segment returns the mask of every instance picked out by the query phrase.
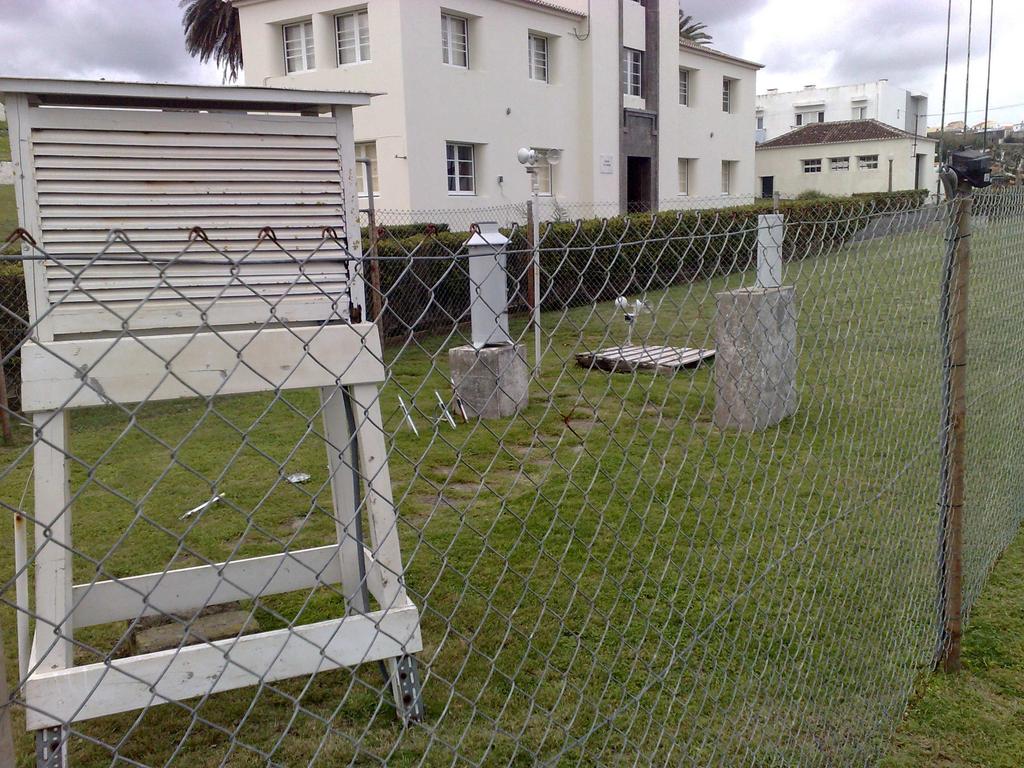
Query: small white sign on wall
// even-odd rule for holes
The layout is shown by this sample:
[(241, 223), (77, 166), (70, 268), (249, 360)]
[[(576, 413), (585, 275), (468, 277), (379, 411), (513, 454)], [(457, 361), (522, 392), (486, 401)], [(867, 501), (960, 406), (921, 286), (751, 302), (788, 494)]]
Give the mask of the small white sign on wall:
[(601, 174), (613, 174), (613, 156), (611, 155), (604, 154), (600, 156), (600, 163), (599, 165)]

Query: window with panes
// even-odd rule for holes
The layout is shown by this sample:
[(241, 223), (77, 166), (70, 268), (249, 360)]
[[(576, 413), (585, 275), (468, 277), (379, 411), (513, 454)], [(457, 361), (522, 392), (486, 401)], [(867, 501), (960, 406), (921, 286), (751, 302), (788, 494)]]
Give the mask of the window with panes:
[(643, 97), (642, 79), (643, 52), (635, 49), (623, 48), (623, 93), (628, 96)]
[(469, 46), (468, 29), (468, 21), (464, 18), (447, 14), (441, 14), (442, 60), (444, 64), (461, 67), (468, 68), (468, 50)]
[(368, 16), (367, 9), (336, 15), (335, 20), (339, 65), (359, 63), (370, 61), (370, 46)]
[[(355, 147), (355, 156), (357, 160), (364, 159), (370, 161), (370, 179), (375, 197), (379, 194), (380, 190), (376, 142), (356, 142)], [(357, 187), (357, 194), (364, 197), (368, 196), (367, 175), (366, 165), (362, 163), (357, 163), (358, 172), (356, 181)]]
[(311, 20), (297, 23), (284, 25), (283, 30), (285, 69), (288, 74), (315, 69), (315, 63), (312, 24)]
[(475, 156), (474, 145), (462, 143), (448, 142), (446, 146), (447, 176), (448, 194), (459, 195), (470, 195), (475, 194)]
[(528, 39), (529, 78), (536, 81), (549, 83), (549, 39), (541, 35), (529, 34)]

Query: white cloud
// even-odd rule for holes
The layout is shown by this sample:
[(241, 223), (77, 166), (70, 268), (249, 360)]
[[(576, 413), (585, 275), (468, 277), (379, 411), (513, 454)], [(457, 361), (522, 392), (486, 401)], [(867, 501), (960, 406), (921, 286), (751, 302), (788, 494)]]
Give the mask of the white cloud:
[(0, 72), (10, 76), (53, 77), (198, 83), (220, 83), (222, 78), (214, 67), (201, 65), (185, 53), (180, 9), (176, 0), (8, 0), (4, 4), (4, 22), (0, 27), (0, 50), (4, 51)]
[[(734, 15), (734, 5), (716, 0), (682, 0), (685, 11), (708, 23), (717, 48), (766, 64), (758, 77), (758, 88), (796, 89), (808, 84), (835, 85), (887, 78), (895, 85), (925, 91), (929, 97), (930, 125), (940, 123), (946, 32), (947, 0), (766, 0), (740, 3), (740, 12)], [(996, 0), (995, 11), (990, 107), (1016, 106), (991, 110), (991, 119), (1014, 123), (1024, 117), (1024, 80), (1019, 75), (1016, 34), (1024, 25), (1024, 4), (1018, 0)], [(964, 107), (968, 18), (968, 0), (953, 0), (946, 121), (962, 118)], [(970, 81), (969, 122), (980, 122), (983, 116), (988, 52), (989, 3), (974, 0)]]

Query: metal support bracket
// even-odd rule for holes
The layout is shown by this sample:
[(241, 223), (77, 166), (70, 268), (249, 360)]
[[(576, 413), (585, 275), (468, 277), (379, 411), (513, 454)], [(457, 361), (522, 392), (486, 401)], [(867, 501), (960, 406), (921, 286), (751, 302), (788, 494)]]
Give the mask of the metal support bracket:
[(411, 655), (403, 655), (397, 659), (394, 668), (397, 680), (393, 683), (399, 694), (396, 698), (401, 701), (400, 714), (405, 721), (421, 721), (424, 716), (424, 709), (421, 686), (416, 658)]
[(36, 768), (65, 768), (66, 764), (65, 755), (65, 743), (61, 726), (39, 730), (36, 734)]

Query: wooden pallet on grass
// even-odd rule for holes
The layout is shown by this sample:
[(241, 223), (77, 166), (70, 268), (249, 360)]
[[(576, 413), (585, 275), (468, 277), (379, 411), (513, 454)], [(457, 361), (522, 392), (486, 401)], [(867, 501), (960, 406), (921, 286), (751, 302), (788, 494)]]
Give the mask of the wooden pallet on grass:
[(681, 369), (695, 367), (714, 358), (716, 350), (683, 347), (627, 345), (618, 345), (576, 355), (577, 364), (585, 368), (595, 368), (611, 372), (632, 372), (640, 370), (649, 370), (659, 373), (673, 373)]

